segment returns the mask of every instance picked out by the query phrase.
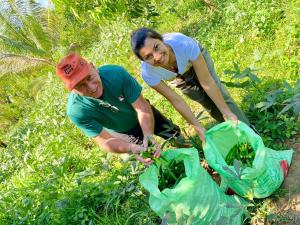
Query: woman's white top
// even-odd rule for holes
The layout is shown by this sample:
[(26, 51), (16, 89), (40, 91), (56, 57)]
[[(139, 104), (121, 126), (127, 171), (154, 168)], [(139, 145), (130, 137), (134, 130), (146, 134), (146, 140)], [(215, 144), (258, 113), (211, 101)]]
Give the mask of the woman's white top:
[[(163, 35), (163, 41), (171, 47), (174, 53), (177, 62), (178, 70), (178, 74), (182, 74), (188, 70), (193, 65), (190, 63), (197, 59), (201, 51), (198, 42), (190, 37), (180, 33), (169, 33)], [(143, 61), (142, 60), (141, 67), (141, 72), (143, 80), (150, 86), (154, 86), (160, 83), (161, 80), (171, 80), (176, 77), (177, 73), (173, 72), (161, 67), (156, 67), (149, 64)]]

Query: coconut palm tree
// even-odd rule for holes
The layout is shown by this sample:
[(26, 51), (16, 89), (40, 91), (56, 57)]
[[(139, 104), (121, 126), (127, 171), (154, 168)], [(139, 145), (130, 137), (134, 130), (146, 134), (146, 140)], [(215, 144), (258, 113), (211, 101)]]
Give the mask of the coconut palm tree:
[(50, 9), (41, 8), (35, 1), (29, 0), (19, 0), (15, 1), (11, 0), (1, 0), (0, 13), (0, 77), (6, 74), (18, 73), (29, 69), (31, 70), (37, 67), (48, 65), (54, 65), (53, 55), (55, 43), (57, 39), (57, 29), (53, 29), (53, 24), (55, 17), (50, 17)]
[[(31, 74), (35, 74), (35, 71), (47, 71), (48, 68), (54, 69), (55, 61), (55, 53), (57, 56), (57, 43), (59, 30), (58, 21), (53, 8), (42, 8), (34, 0), (0, 0), (0, 125), (0, 135), (5, 132), (10, 125), (16, 123), (24, 111), (24, 107), (37, 92), (33, 93), (32, 87), (43, 86), (43, 81), (47, 80), (47, 76), (34, 78)], [(26, 75), (22, 78), (21, 74)], [(14, 77), (17, 73), (18, 77)]]

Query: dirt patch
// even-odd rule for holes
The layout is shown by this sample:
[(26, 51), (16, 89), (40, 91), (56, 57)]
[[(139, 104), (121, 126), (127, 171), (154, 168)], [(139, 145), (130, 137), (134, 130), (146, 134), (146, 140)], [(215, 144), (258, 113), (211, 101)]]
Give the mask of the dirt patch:
[(288, 174), (282, 186), (282, 192), (285, 193), (283, 197), (281, 197), (272, 203), (275, 205), (275, 210), (270, 219), (269, 218), (270, 222), (267, 224), (293, 225), (300, 225), (300, 135), (295, 135), (297, 136), (287, 141), (286, 143), (288, 147), (294, 150), (294, 152), (291, 166), (290, 166)]

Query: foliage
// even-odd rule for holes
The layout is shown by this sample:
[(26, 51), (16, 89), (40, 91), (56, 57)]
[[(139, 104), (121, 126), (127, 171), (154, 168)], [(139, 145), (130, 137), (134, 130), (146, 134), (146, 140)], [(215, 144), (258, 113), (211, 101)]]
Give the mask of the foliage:
[(299, 79), (295, 82), (295, 86), (293, 87), (287, 82), (285, 80), (283, 89), (276, 89), (268, 92), (263, 101), (261, 101), (254, 105), (251, 111), (251, 115), (253, 119), (255, 119), (259, 132), (265, 136), (265, 141), (270, 145), (274, 140), (278, 140), (282, 142), (287, 138), (289, 138), (296, 134), (300, 131), (300, 127), (298, 122), (300, 110), (300, 103), (299, 99), (300, 89), (300, 83)]
[(252, 167), (252, 163), (254, 159), (255, 155), (254, 151), (249, 143), (238, 143), (238, 144), (232, 147), (229, 152), (226, 156), (225, 160), (228, 165), (232, 165), (234, 160), (235, 159), (239, 160), (245, 165), (249, 167)]
[[(0, 224), (158, 224), (162, 221), (150, 210), (147, 201), (148, 197), (137, 183), (137, 176), (143, 169), (142, 165), (130, 161), (125, 163), (117, 158), (103, 153), (91, 140), (87, 140), (69, 121), (65, 113), (66, 94), (54, 73), (52, 64), (65, 54), (70, 44), (76, 42), (80, 44), (82, 54), (97, 65), (109, 63), (122, 65), (141, 82), (139, 63), (130, 51), (129, 37), (132, 30), (142, 26), (156, 27), (161, 32), (182, 32), (198, 40), (210, 53), (214, 59), (216, 69), (222, 79), (233, 84), (228, 90), (241, 105), (264, 139), (265, 144), (273, 148), (299, 132), (299, 80), (299, 42), (300, 38), (299, 15), (299, 2), (294, 0), (282, 1), (270, 1), (256, 0), (251, 2), (222, 0), (186, 0), (174, 1), (138, 0), (114, 1), (110, 0), (82, 1), (53, 0), (54, 7), (49, 9), (41, 8), (34, 1), (23, 1), (2, 1), (0, 8), (0, 67), (2, 75), (0, 85), (0, 118), (1, 124), (0, 141), (7, 145), (0, 156)], [(186, 123), (167, 101), (145, 86), (143, 94), (169, 118), (182, 128), (187, 128)], [(251, 212), (252, 220), (264, 220), (269, 214), (267, 199), (259, 202), (254, 202), (254, 208)], [(240, 163), (236, 161), (232, 173), (239, 178), (242, 169)], [(201, 151), (201, 141), (195, 136), (188, 139)], [(198, 104), (186, 99), (196, 114), (201, 110)], [(220, 72), (232, 66), (232, 61), (237, 62), (225, 77)], [(202, 123), (208, 126), (211, 121), (203, 118)], [(258, 77), (254, 68), (260, 68)], [(19, 74), (18, 79), (12, 72)]]
[(116, 26), (124, 23), (126, 25), (121, 28), (128, 28), (128, 22), (136, 24), (140, 24), (139, 20), (143, 20), (150, 24), (155, 24), (155, 18), (159, 15), (155, 7), (155, 0), (99, 0), (91, 1), (81, 0), (77, 1), (57, 0), (53, 0), (54, 6), (61, 19), (63, 30), (63, 34), (59, 41), (62, 45), (68, 46), (73, 42), (77, 42), (85, 48), (90, 47), (98, 42), (102, 35), (108, 35), (105, 40), (112, 41), (118, 41), (118, 37), (111, 38), (109, 37), (116, 34), (120, 27), (116, 28)]
[(6, 74), (18, 73), (30, 69), (35, 68), (44, 64), (53, 64), (52, 54), (57, 34), (51, 25), (50, 18), (47, 19), (45, 11), (36, 3), (28, 0), (20, 1), (8, 1), (6, 0), (1, 2), (0, 13), (0, 45), (1, 49), (0, 54), (0, 77)]
[[(229, 82), (222, 82), (230, 87), (248, 89), (255, 90), (259, 95), (259, 99), (256, 98), (256, 103), (252, 105), (250, 112), (251, 118), (263, 136), (267, 144), (271, 144), (273, 140), (278, 140), (282, 142), (287, 138), (288, 138), (300, 131), (300, 127), (297, 122), (300, 111), (300, 79), (296, 79), (294, 87), (286, 81), (282, 84), (280, 88), (269, 91), (266, 95), (262, 89), (262, 81), (253, 73), (256, 69), (247, 68), (242, 71), (237, 63), (234, 62), (234, 70), (225, 70), (224, 73), (231, 76)], [(232, 82), (232, 80), (246, 80), (242, 82)], [(262, 97), (263, 100), (259, 101)]]
[[(112, 220), (118, 224), (135, 223), (130, 221), (142, 219), (149, 222), (153, 219), (145, 200), (146, 196), (141, 191), (137, 182), (137, 177), (142, 168), (134, 163), (122, 164), (116, 159), (108, 161), (104, 154), (89, 141), (80, 134), (68, 120), (64, 111), (65, 103), (64, 93), (60, 85), (50, 91), (44, 90), (33, 106), (38, 110), (31, 111), (26, 118), (19, 122), (19, 127), (11, 133), (6, 150), (1, 156), (1, 180), (0, 224), (11, 224), (15, 223), (36, 224), (86, 224), (90, 223), (99, 224), (108, 223)], [(46, 87), (58, 82), (50, 77)], [(139, 217), (134, 217), (136, 212), (140, 212)], [(142, 216), (149, 214), (149, 218)]]
[[(278, 116), (292, 109), (292, 111), (293, 115), (297, 117), (300, 113), (300, 79), (297, 79), (294, 89), (288, 82), (285, 81), (283, 86), (285, 87), (285, 90), (278, 89), (273, 91), (269, 92), (265, 98), (265, 101), (257, 103), (256, 107), (262, 111), (265, 111), (273, 107), (274, 109), (277, 105), (278, 107), (283, 109), (279, 112)], [(280, 99), (281, 96), (285, 96), (284, 97)]]
[[(226, 86), (231, 87), (243, 88), (248, 86), (251, 85), (256, 88), (257, 91), (261, 91), (257, 88), (256, 87), (256, 83), (262, 82), (261, 81), (254, 72), (258, 70), (252, 69), (249, 67), (245, 69), (242, 72), (241, 70), (236, 62), (233, 62), (234, 66), (234, 69), (232, 70), (225, 70), (224, 73), (226, 75), (231, 75), (230, 79), (231, 81), (229, 82), (223, 82)], [(247, 80), (241, 83), (239, 82), (231, 82), (233, 80), (245, 80), (246, 77), (247, 79)]]

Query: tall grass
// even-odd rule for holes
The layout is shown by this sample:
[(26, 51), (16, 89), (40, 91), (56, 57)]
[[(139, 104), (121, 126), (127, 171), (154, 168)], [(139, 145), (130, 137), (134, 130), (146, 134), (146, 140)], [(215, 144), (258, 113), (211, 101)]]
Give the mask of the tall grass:
[[(92, 141), (87, 139), (68, 119), (65, 111), (68, 94), (54, 73), (53, 69), (46, 69), (33, 76), (45, 79), (38, 92), (31, 93), (29, 78), (17, 78), (11, 77), (1, 81), (1, 95), (3, 100), (5, 96), (9, 99), (0, 101), (5, 104), (7, 112), (18, 119), (1, 124), (2, 131), (0, 140), (4, 140), (9, 146), (0, 150), (0, 224), (128, 224), (159, 224), (160, 220), (154, 215), (147, 203), (147, 193), (139, 187), (137, 178), (143, 167), (134, 161), (124, 162), (117, 157), (105, 154)], [(222, 71), (233, 68), (233, 60), (243, 68), (250, 66), (261, 69), (256, 73), (263, 81), (260, 87), (264, 94), (275, 85), (280, 86), (285, 79), (293, 83), (299, 76), (299, 16), (299, 3), (293, 0), (285, 1), (265, 1), (259, 0), (248, 2), (240, 0), (234, 2), (217, 0), (211, 1), (217, 7), (211, 8), (202, 1), (191, 0), (185, 1), (152, 1), (159, 15), (151, 23), (144, 18), (137, 18), (132, 21), (121, 20), (110, 21), (109, 25), (97, 31), (88, 29), (88, 32), (97, 32), (94, 42), (82, 47), (82, 54), (97, 65), (110, 64), (118, 64), (124, 66), (144, 87), (144, 95), (168, 117), (183, 128), (187, 127), (186, 123), (167, 101), (144, 84), (140, 76), (139, 62), (131, 52), (129, 41), (131, 30), (141, 26), (153, 26), (160, 32), (182, 32), (195, 38), (207, 48), (214, 59), (216, 68), (221, 79), (227, 80)], [(247, 113), (251, 105), (264, 97), (250, 88), (241, 90), (230, 87), (231, 93)], [(197, 113), (202, 110), (201, 106), (187, 99), (193, 110)], [(57, 55), (62, 55), (67, 46), (57, 46)], [(63, 35), (61, 43), (74, 42)], [(204, 124), (212, 121), (207, 119)], [(67, 30), (65, 36), (72, 30)], [(7, 102), (11, 98), (12, 103)]]

